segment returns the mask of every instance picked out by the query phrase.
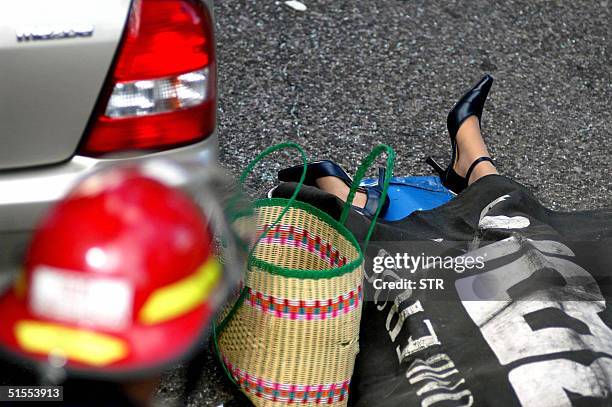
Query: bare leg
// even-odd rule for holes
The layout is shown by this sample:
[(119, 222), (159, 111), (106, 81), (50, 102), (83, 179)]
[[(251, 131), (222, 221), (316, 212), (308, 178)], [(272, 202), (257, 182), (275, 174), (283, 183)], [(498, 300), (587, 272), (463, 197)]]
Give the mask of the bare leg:
[[(329, 176), (327, 177), (322, 177), (317, 179), (317, 186), (321, 189), (325, 191), (335, 195), (342, 200), (345, 201), (347, 200), (350, 189), (345, 183), (336, 177)], [(366, 206), (367, 196), (362, 192), (357, 192), (353, 201), (352, 205), (362, 208)]]
[[(453, 169), (464, 178), (470, 166), (477, 158), (484, 156), (489, 156), (489, 153), (482, 137), (477, 117), (471, 116), (463, 122), (458, 132), (456, 138), (459, 153)], [(478, 164), (471, 173), (468, 183), (469, 185), (484, 176), (498, 173), (495, 167), (492, 163), (484, 161)]]
[[(459, 175), (464, 177), (473, 161), (482, 156), (489, 156), (489, 153), (482, 137), (477, 117), (473, 116), (465, 120), (460, 127), (456, 137), (458, 149), (460, 152), (454, 165), (454, 169)], [(344, 182), (333, 176), (322, 177), (317, 180), (317, 186), (321, 189), (335, 195), (343, 201), (347, 200), (349, 189)], [(494, 165), (489, 162), (481, 162), (473, 170), (468, 183), (469, 185), (484, 176), (498, 173)], [(366, 194), (357, 191), (353, 205), (364, 208), (367, 199)]]

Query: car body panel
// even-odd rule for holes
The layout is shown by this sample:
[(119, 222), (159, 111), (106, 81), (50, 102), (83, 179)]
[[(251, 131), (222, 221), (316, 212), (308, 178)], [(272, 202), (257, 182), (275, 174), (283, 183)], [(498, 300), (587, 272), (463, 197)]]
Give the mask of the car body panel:
[(34, 168), (17, 172), (0, 173), (0, 231), (7, 232), (17, 232), (34, 228), (39, 218), (50, 203), (54, 202), (62, 198), (79, 179), (92, 172), (112, 165), (130, 162), (140, 162), (144, 160), (158, 158), (166, 158), (181, 162), (195, 162), (206, 165), (217, 161), (218, 137), (214, 134), (201, 142), (183, 147), (147, 155), (127, 158), (109, 159), (100, 159), (76, 155), (69, 160), (55, 166)]
[[(56, 163), (69, 159), (75, 152), (89, 120), (120, 42), (130, 7), (131, 0), (21, 0), (0, 2), (0, 170)], [(68, 31), (85, 25), (93, 28), (92, 36), (79, 36), (72, 38), (54, 38), (44, 39), (25, 35), (25, 39), (18, 40), (18, 34)]]
[[(204, 140), (193, 144), (157, 152), (144, 151), (115, 153), (101, 158), (86, 157), (77, 154), (77, 149), (110, 69), (123, 33), (132, 0), (22, 0), (0, 3), (0, 293), (20, 267), (30, 237), (41, 217), (49, 207), (62, 198), (81, 179), (94, 171), (117, 164), (160, 158), (205, 166), (218, 163), (218, 138), (216, 130)], [(95, 25), (92, 37), (62, 38), (31, 41), (18, 41), (16, 36), (36, 24), (57, 27), (78, 23)], [(212, 0), (203, 0), (214, 20)]]
[(60, 199), (82, 178), (95, 171), (117, 164), (134, 163), (157, 158), (163, 158), (179, 162), (204, 166), (216, 164), (218, 160), (218, 139), (215, 131), (210, 137), (198, 143), (162, 152), (136, 157), (113, 159), (102, 159), (80, 156), (75, 156), (68, 161), (49, 167), (42, 167), (5, 173), (0, 173), (0, 210), (0, 293), (4, 282), (6, 283), (19, 268), (29, 238), (42, 216), (52, 204)]

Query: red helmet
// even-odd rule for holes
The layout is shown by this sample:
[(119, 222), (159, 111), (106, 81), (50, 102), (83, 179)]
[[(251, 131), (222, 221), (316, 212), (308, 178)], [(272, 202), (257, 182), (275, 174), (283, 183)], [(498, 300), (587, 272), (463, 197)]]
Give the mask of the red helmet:
[(18, 357), (44, 362), (61, 360), (68, 371), (112, 374), (143, 371), (165, 367), (183, 357), (199, 344), (205, 333), (216, 304), (212, 299), (214, 291), (221, 286), (222, 270), (213, 253), (210, 230), (203, 213), (188, 195), (151, 177), (136, 167), (111, 170), (93, 175), (81, 183), (43, 219), (34, 235), (25, 260), (25, 268), (12, 288), (0, 298), (0, 347)]

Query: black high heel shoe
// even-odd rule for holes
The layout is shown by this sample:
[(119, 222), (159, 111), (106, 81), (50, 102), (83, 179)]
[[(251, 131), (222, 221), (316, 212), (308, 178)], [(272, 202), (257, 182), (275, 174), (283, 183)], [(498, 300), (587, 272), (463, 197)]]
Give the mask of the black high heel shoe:
[[(360, 208), (356, 207), (357, 210), (369, 216), (374, 216), (378, 208), (379, 204), (382, 194), (382, 189), (384, 184), (385, 176), (386, 172), (384, 168), (379, 168), (379, 172), (378, 181), (377, 185), (370, 187), (364, 187), (367, 198), (364, 208)], [(382, 207), (380, 214), (381, 218), (386, 212), (390, 204), (390, 200), (388, 195), (387, 195)]]
[[(350, 188), (352, 180), (348, 174), (336, 163), (330, 160), (321, 160), (307, 164), (306, 176), (304, 181), (304, 185), (317, 186), (316, 181), (319, 178), (327, 176), (333, 176), (340, 179)], [(281, 169), (278, 173), (278, 179), (283, 182), (299, 182), (303, 171), (303, 164)]]
[(439, 175), (443, 185), (450, 190), (457, 194), (466, 188), (471, 174), (476, 166), (480, 163), (486, 161), (493, 163), (492, 159), (486, 156), (480, 157), (473, 161), (466, 174), (465, 178), (457, 174), (453, 168), (459, 153), (456, 140), (457, 133), (463, 122), (468, 118), (472, 116), (477, 116), (480, 127), (481, 118), (485, 102), (494, 79), (488, 73), (464, 95), (454, 106), (449, 113), (447, 119), (447, 127), (451, 140), (452, 154), (451, 161), (447, 168), (443, 169), (432, 157), (428, 157), (426, 161)]
[[(307, 164), (306, 176), (304, 182), (305, 185), (313, 186), (317, 187), (316, 179), (327, 176), (333, 176), (340, 179), (350, 188), (352, 180), (348, 174), (336, 163), (330, 160), (322, 160)], [(380, 167), (378, 185), (370, 187), (360, 187), (356, 190), (366, 194), (367, 198), (366, 203), (364, 208), (355, 208), (368, 216), (372, 216), (376, 213), (382, 193), (382, 188), (385, 176), (385, 170)], [(299, 182), (303, 171), (303, 165), (297, 165), (283, 169), (278, 172), (278, 179), (283, 182)], [(379, 216), (383, 216), (389, 206), (390, 201), (387, 195)]]

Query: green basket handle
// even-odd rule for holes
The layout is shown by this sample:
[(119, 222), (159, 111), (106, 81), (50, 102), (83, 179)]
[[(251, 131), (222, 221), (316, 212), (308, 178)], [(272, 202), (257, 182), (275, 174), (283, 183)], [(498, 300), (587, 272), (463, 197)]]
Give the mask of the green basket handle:
[(377, 222), (380, 213), (387, 196), (390, 182), (392, 177), (396, 154), (392, 147), (381, 143), (372, 150), (359, 167), (352, 182), (349, 194), (343, 208), (340, 219), (340, 223), (344, 225), (349, 214), (351, 206), (358, 188), (367, 171), (381, 154), (386, 153), (387, 157), (386, 162), (386, 168), (381, 197), (378, 207), (375, 213), (365, 238), (363, 248), (363, 252), (366, 249)]
[(258, 163), (269, 155), (277, 151), (288, 149), (294, 149), (299, 152), (303, 162), (303, 169), (301, 177), (292, 195), (283, 209), (274, 222), (257, 237), (249, 254), (249, 258), (252, 256), (257, 244), (283, 217), (292, 206), (296, 199), (304, 183), (306, 177), (308, 160), (307, 156), (301, 146), (293, 142), (282, 142), (266, 149), (255, 157), (242, 172), (239, 179), (240, 184), (244, 184), (247, 178), (253, 171), (255, 167)]

